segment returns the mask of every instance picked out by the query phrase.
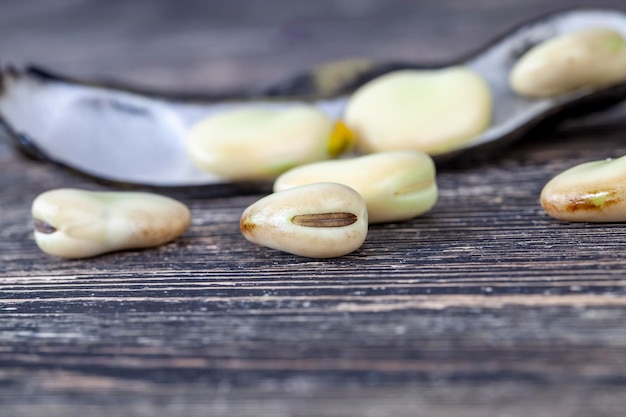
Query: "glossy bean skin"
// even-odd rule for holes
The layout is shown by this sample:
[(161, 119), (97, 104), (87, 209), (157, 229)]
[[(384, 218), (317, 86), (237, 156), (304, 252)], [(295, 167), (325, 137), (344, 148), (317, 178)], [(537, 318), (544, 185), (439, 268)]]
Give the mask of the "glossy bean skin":
[(355, 189), (364, 199), (367, 205), (369, 224), (402, 221), (421, 215), (431, 209), (436, 203), (438, 196), (435, 165), (431, 157), (423, 152), (413, 151), (390, 151), (370, 154), (354, 158), (318, 162), (297, 167), (279, 176), (274, 183), (274, 191), (280, 191), (306, 184), (325, 181), (341, 183)]
[(246, 208), (241, 217), (240, 229), (244, 237), (253, 243), (304, 257), (317, 258), (329, 258), (343, 256), (356, 250), (364, 243), (368, 229), (368, 217), (366, 204), (362, 198), (355, 190), (342, 184), (330, 183), (316, 183), (293, 188), (268, 195)]
[(626, 79), (626, 39), (617, 31), (607, 28), (592, 28), (560, 36), (535, 46), (520, 58), (511, 71), (510, 78), (510, 84), (513, 91), (524, 96), (541, 98), (554, 96), (582, 88), (597, 88), (613, 84)]
[(490, 88), (483, 78), (473, 71), (463, 67), (451, 67), (437, 70), (405, 70), (393, 72), (374, 79), (357, 90), (350, 99), (345, 112), (344, 121), (354, 134), (356, 146), (364, 153), (368, 153), (395, 150), (417, 150), (433, 155), (443, 154), (461, 147), (490, 126), (492, 110), (492, 98)]
[(281, 173), (293, 167), (306, 163), (332, 158), (341, 153), (351, 145), (352, 137), (343, 124), (334, 121), (313, 106), (309, 105), (294, 105), (280, 109), (273, 109), (258, 107), (250, 107), (227, 111), (208, 117), (194, 125), (190, 131), (187, 144), (190, 157), (200, 169), (210, 172), (229, 180), (260, 180), (273, 179)]
[(611, 159), (584, 163), (571, 168), (559, 174), (549, 181), (542, 190), (540, 198), (541, 204), (545, 211), (551, 216), (557, 219), (573, 222), (626, 222), (626, 156), (616, 159)]
[(175, 239), (187, 230), (191, 221), (191, 213), (185, 205), (171, 198), (151, 193), (137, 192), (99, 192), (74, 189), (56, 189), (41, 194), (33, 202), (31, 209), (35, 228), (34, 234), (35, 240), (40, 249), (50, 255), (66, 258), (87, 258), (118, 250), (145, 248), (159, 246)]

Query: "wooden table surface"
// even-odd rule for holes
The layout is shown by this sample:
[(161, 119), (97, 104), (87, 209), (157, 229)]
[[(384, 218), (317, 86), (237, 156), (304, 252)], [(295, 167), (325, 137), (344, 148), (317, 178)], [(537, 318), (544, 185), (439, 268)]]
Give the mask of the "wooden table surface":
[[(623, 416), (626, 405), (626, 229), (621, 224), (569, 224), (548, 218), (537, 201), (541, 188), (553, 175), (577, 163), (626, 154), (626, 123), (616, 127), (567, 130), (558, 127), (538, 131), (490, 160), (460, 168), (439, 170), (440, 199), (430, 214), (404, 223), (372, 226), (364, 247), (351, 255), (331, 260), (310, 260), (251, 245), (239, 235), (238, 220), (243, 209), (261, 196), (259, 192), (208, 197), (202, 193), (168, 192), (191, 206), (193, 225), (179, 240), (158, 249), (117, 253), (87, 260), (63, 261), (38, 251), (31, 232), (30, 203), (40, 192), (59, 187), (114, 189), (21, 156), (5, 134), (0, 141), (0, 416), (189, 416), (546, 416)], [(492, 1), (319, 0), (305, 2), (234, 0), (228, 2), (170, 1), (98, 2), (94, 0), (31, 1), (5, 0), (0, 4), (0, 62), (36, 63), (60, 72), (86, 78), (116, 79), (152, 88), (192, 91), (264, 85), (316, 64), (351, 57), (428, 62), (451, 59), (473, 49), (517, 23), (552, 10), (586, 2)], [(623, 6), (622, 0), (593, 2), (595, 6)]]

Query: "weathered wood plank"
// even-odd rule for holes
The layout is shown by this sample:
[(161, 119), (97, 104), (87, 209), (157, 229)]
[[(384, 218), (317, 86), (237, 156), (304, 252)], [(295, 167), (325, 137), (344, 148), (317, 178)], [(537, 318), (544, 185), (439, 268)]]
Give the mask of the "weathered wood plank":
[[(617, 128), (538, 132), (495, 158), (439, 171), (440, 201), (428, 215), (399, 224), (373, 225), (363, 248), (347, 257), (322, 261), (301, 258), (254, 246), (241, 237), (238, 228), (239, 214), (264, 192), (226, 188), (204, 192), (167, 191), (192, 207), (193, 225), (178, 241), (153, 250), (121, 252), (87, 260), (65, 261), (45, 256), (33, 243), (29, 210), (33, 198), (43, 191), (62, 186), (104, 190), (113, 188), (22, 157), (0, 134), (0, 416), (200, 416), (416, 416), (622, 416), (626, 401), (626, 266), (622, 254), (626, 239), (623, 224), (569, 224), (548, 218), (538, 203), (539, 190), (553, 175), (576, 163), (626, 154), (623, 130)], [(222, 6), (205, 5), (187, 9), (143, 1), (95, 5), (91, 2), (3, 2), (0, 6), (0, 59), (35, 60), (80, 75), (102, 75), (167, 87), (227, 87), (245, 80), (258, 85), (287, 72), (351, 52), (379, 57), (443, 59), (464, 51), (521, 20), (573, 2), (425, 2), (316, 2), (270, 9), (267, 2), (235, 1)], [(214, 41), (205, 58), (189, 51), (201, 50), (211, 35), (225, 43)], [(377, 20), (390, 30), (371, 30)], [(82, 34), (85, 44), (68, 41)], [(137, 52), (150, 39), (156, 44)], [(597, 5), (622, 5), (617, 0)]]
[[(570, 402), (550, 402), (538, 387), (578, 405), (581, 415), (619, 415), (626, 374), (626, 279), (620, 248), (625, 244), (622, 225), (567, 224), (549, 219), (536, 201), (541, 185), (554, 173), (576, 162), (621, 154), (626, 149), (619, 132), (605, 132), (591, 140), (589, 134), (560, 136), (545, 134), (503, 153), (502, 159), (459, 170), (440, 172), (441, 199), (431, 214), (405, 223), (373, 226), (365, 246), (353, 255), (331, 261), (312, 261), (253, 246), (238, 235), (238, 213), (258, 195), (184, 199), (194, 210), (194, 226), (177, 242), (156, 250), (123, 252), (85, 261), (59, 261), (39, 253), (31, 239), (28, 206), (34, 195), (50, 186), (41, 180), (51, 176), (64, 185), (94, 187), (83, 179), (23, 160), (6, 147), (7, 165), (23, 167), (6, 173), (4, 187), (9, 215), (1, 219), (7, 240), (3, 240), (0, 377), (10, 394), (11, 414), (29, 410), (56, 404), (59, 413), (68, 412), (69, 394), (78, 388), (79, 404), (108, 407), (91, 396), (94, 390), (118, 398), (120, 386), (137, 391), (124, 412), (152, 411), (157, 397), (171, 405), (181, 398), (224, 413), (250, 414), (251, 400), (236, 401), (239, 393), (269, 404), (266, 415), (330, 415), (358, 404), (376, 408), (372, 399), (383, 394), (405, 402), (381, 398), (378, 407), (407, 415), (423, 407), (434, 415), (461, 411), (462, 403), (442, 404), (421, 396), (411, 397), (408, 390), (438, 392), (473, 391), (484, 399), (472, 404), (476, 415), (497, 405), (515, 415), (525, 409), (520, 401), (487, 400), (489, 390), (498, 390), (501, 384), (531, 397), (537, 414), (567, 415)], [(199, 386), (211, 390), (224, 387), (225, 402), (204, 402)], [(181, 385), (195, 394), (159, 397), (164, 387)], [(295, 384), (310, 387), (305, 398), (287, 388)], [(582, 407), (576, 398), (582, 391), (591, 401)], [(331, 387), (346, 397), (328, 398)], [(265, 383), (275, 388), (270, 392), (258, 391)], [(365, 390), (362, 396), (345, 385)], [(194, 407), (183, 407), (184, 413), (193, 413)]]
[(326, 62), (352, 58), (410, 61), (429, 63), (451, 60), (474, 50), (519, 23), (553, 11), (569, 7), (624, 7), (622, 0), (561, 0), (550, 2), (540, 0), (514, 1), (479, 0), (469, 3), (458, 0), (422, 0), (418, 2), (403, 0), (322, 0), (294, 3), (277, 0), (273, 3), (260, 3), (253, 0), (232, 0), (225, 2), (190, 0), (179, 2), (140, 0), (125, 2), (76, 1), (72, 0), (38, 1), (3, 0), (0, 6), (0, 61), (17, 64), (34, 63), (77, 76), (115, 78), (154, 88), (179, 90), (218, 89), (266, 85), (279, 81), (292, 74)]

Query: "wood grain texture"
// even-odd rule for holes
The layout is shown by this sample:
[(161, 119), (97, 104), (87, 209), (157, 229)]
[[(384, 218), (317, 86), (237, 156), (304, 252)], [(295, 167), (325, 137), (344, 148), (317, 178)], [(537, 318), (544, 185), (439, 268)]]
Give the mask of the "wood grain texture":
[(17, 64), (34, 63), (71, 75), (87, 77), (111, 78), (153, 88), (194, 91), (206, 89), (215, 90), (272, 84), (298, 72), (331, 61), (356, 58), (427, 63), (449, 61), (476, 49), (521, 22), (567, 7), (624, 7), (622, 0), (560, 0), (549, 2), (538, 0), (476, 0), (469, 3), (462, 0), (328, 0), (306, 1), (272, 0), (263, 3), (253, 0), (210, 1), (186, 0), (173, 2), (162, 0), (107, 1), (87, 0), (3, 0), (0, 6), (0, 62)]
[[(402, 223), (372, 226), (364, 247), (349, 256), (324, 261), (301, 258), (252, 245), (239, 234), (238, 223), (242, 210), (266, 192), (224, 187), (216, 197), (214, 191), (162, 191), (189, 204), (193, 215), (192, 227), (177, 241), (153, 250), (121, 252), (87, 260), (64, 261), (41, 254), (32, 238), (30, 202), (41, 192), (57, 187), (78, 187), (95, 190), (116, 189), (22, 157), (4, 136), (0, 137), (0, 417), (9, 416), (443, 416), (622, 416), (626, 405), (626, 235), (622, 224), (571, 224), (550, 219), (537, 203), (541, 188), (554, 175), (577, 163), (626, 154), (623, 129), (588, 128), (581, 130), (533, 132), (526, 140), (491, 159), (439, 171), (440, 200), (426, 216)], [(235, 1), (203, 25), (198, 6), (172, 11), (166, 3), (123, 2), (124, 18), (114, 32), (95, 33), (88, 26), (113, 20), (111, 7), (97, 2), (68, 0), (56, 3), (7, 1), (0, 5), (0, 57), (36, 58), (82, 75), (101, 74), (135, 80), (141, 69), (147, 69), (146, 83), (191, 88), (201, 82), (194, 70), (219, 71), (211, 64), (178, 49), (163, 57), (153, 49), (135, 54), (118, 44), (128, 38), (131, 46), (158, 32), (200, 43), (209, 27), (235, 51), (224, 59), (243, 71), (206, 85), (219, 88), (242, 80), (257, 84), (270, 78), (268, 68), (281, 72), (331, 55), (328, 41), (315, 37), (297, 41), (293, 49), (304, 48), (315, 58), (292, 61), (270, 47), (261, 58), (246, 43), (248, 38), (281, 21), (316, 15), (302, 25), (320, 36), (336, 35), (337, 50), (346, 53), (355, 35), (338, 29), (343, 24), (364, 28), (384, 8), (379, 20), (390, 28), (371, 49), (373, 54), (394, 53), (406, 47), (415, 33), (406, 21), (414, 19), (450, 29), (431, 33), (418, 48), (439, 59), (438, 45), (457, 45), (458, 50), (471, 47), (467, 34), (488, 38), (496, 29), (548, 10), (544, 3), (424, 2), (419, 15), (412, 2), (361, 2), (337, 2), (344, 15), (324, 2), (285, 6), (272, 14), (258, 3)], [(123, 47), (103, 57), (84, 52), (92, 38), (99, 51)], [(260, 62), (258, 78), (245, 76), (248, 62)], [(379, 47), (392, 38), (405, 47), (380, 52)], [(60, 41), (85, 32), (85, 45)], [(49, 30), (58, 44), (41, 40)], [(80, 17), (87, 20), (75, 26), (66, 25)], [(33, 38), (21, 37), (27, 26)]]

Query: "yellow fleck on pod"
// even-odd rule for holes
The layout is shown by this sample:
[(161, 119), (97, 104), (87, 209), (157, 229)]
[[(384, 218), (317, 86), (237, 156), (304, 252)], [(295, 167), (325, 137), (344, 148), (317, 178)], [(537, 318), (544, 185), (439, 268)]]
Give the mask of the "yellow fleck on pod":
[(256, 180), (271, 179), (290, 168), (306, 163), (333, 158), (347, 149), (351, 144), (351, 136), (345, 126), (332, 120), (314, 106), (302, 104), (280, 109), (252, 107), (228, 111), (207, 117), (192, 127), (188, 139), (188, 151), (195, 164), (202, 169), (231, 180)]

